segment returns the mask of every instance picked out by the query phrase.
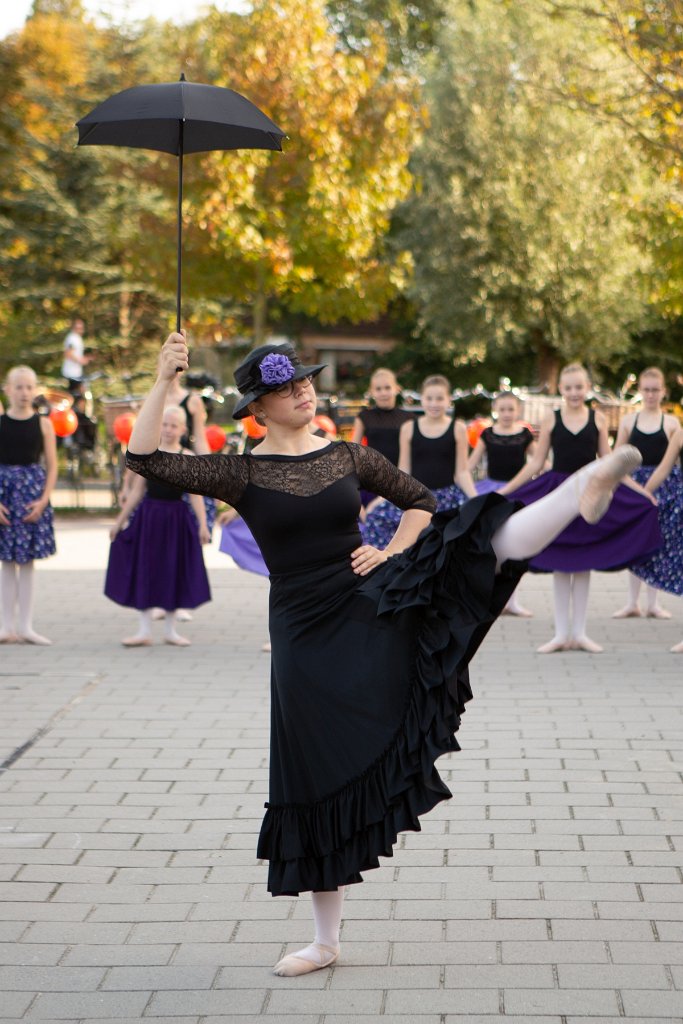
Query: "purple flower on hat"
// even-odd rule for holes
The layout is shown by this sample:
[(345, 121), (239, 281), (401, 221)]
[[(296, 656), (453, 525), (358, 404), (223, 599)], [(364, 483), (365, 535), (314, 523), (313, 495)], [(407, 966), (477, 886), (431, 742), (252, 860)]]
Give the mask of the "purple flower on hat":
[(287, 356), (275, 353), (270, 353), (264, 358), (259, 367), (263, 383), (269, 386), (279, 386), (292, 380), (295, 374), (295, 368), (293, 364)]

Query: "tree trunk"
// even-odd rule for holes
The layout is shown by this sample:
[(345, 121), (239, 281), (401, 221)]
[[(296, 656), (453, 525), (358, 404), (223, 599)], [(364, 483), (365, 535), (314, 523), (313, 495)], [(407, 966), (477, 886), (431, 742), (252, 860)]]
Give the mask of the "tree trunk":
[(561, 359), (557, 352), (548, 345), (541, 331), (537, 331), (537, 336), (533, 340), (537, 358), (537, 369), (540, 383), (546, 385), (550, 394), (557, 393)]

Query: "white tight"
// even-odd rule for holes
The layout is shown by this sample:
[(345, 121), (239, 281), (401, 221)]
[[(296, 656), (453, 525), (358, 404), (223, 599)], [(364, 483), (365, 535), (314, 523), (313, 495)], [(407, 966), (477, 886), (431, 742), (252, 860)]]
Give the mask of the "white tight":
[[(553, 577), (555, 629), (555, 639), (565, 641), (571, 637), (577, 639), (583, 639), (586, 635), (586, 625), (590, 577), (590, 572), (584, 572), (573, 574), (554, 572)], [(570, 606), (572, 613), (572, 621), (570, 627)]]
[[(32, 633), (33, 592), (33, 574), (34, 566), (32, 561), (24, 564), (20, 564), (13, 562), (2, 562), (2, 569), (0, 575), (0, 589), (3, 625), (5, 633), (13, 633), (16, 623), (20, 635), (26, 635)], [(18, 615), (15, 620), (16, 611)]]
[(345, 890), (343, 886), (334, 891), (312, 892), (312, 904), (315, 927), (315, 936), (312, 944), (296, 952), (296, 956), (300, 958), (310, 960), (315, 963), (320, 963), (320, 953), (315, 947), (320, 944), (336, 950), (339, 946), (339, 940)]

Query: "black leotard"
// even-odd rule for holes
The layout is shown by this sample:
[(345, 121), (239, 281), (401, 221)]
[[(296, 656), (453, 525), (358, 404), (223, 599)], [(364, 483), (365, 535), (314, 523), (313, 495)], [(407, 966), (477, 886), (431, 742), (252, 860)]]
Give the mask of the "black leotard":
[(412, 413), (400, 408), (386, 409), (374, 407), (361, 410), (358, 417), (363, 424), (368, 446), (380, 452), (395, 465), (399, 463), (399, 431), (403, 423), (414, 418)]
[(344, 558), (362, 543), (358, 525), (361, 487), (382, 495), (402, 509), (414, 508), (434, 512), (436, 502), (427, 488), (399, 470), (372, 448), (345, 442), (331, 442), (328, 446), (299, 456), (271, 455), (184, 455), (158, 451), (146, 456), (127, 452), (127, 466), (146, 477), (159, 480), (187, 491), (219, 498), (236, 508), (253, 533), (270, 573), (286, 573)]
[(456, 442), (454, 432), (454, 419), (450, 422), (446, 432), (434, 438), (425, 437), (419, 429), (420, 419), (415, 419), (411, 444), (411, 475), (431, 490), (441, 489), (450, 486), (454, 483), (456, 456)]
[(43, 435), (40, 423), (40, 416), (36, 414), (26, 419), (16, 419), (4, 413), (0, 418), (0, 464), (11, 465), (31, 465), (39, 462), (44, 451)]
[(656, 466), (661, 462), (668, 447), (669, 439), (664, 428), (664, 414), (662, 414), (660, 425), (657, 431), (648, 433), (641, 431), (638, 425), (638, 413), (635, 418), (633, 426), (628, 442), (639, 450), (643, 459), (643, 466)]
[(593, 461), (597, 457), (599, 432), (595, 420), (594, 410), (590, 408), (587, 422), (581, 430), (574, 434), (565, 425), (562, 418), (561, 410), (555, 410), (555, 422), (551, 435), (551, 443), (553, 454), (553, 469), (558, 472), (571, 474)]
[(481, 438), (485, 444), (487, 459), (487, 474), (490, 479), (505, 482), (512, 480), (524, 466), (526, 462), (526, 452), (529, 446), (533, 441), (533, 435), (527, 426), (520, 431), (509, 435), (495, 433), (490, 425), (482, 431)]

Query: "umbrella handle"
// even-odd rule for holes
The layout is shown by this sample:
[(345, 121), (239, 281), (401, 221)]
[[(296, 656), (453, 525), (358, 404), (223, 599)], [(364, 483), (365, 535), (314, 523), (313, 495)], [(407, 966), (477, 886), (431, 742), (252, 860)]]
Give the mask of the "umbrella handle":
[[(184, 120), (180, 120), (179, 132), (178, 193), (177, 228), (177, 275), (176, 298), (176, 332), (180, 334), (181, 324), (181, 294), (182, 272), (182, 205), (183, 183), (183, 144)], [(182, 372), (182, 368), (178, 367), (176, 373)]]

